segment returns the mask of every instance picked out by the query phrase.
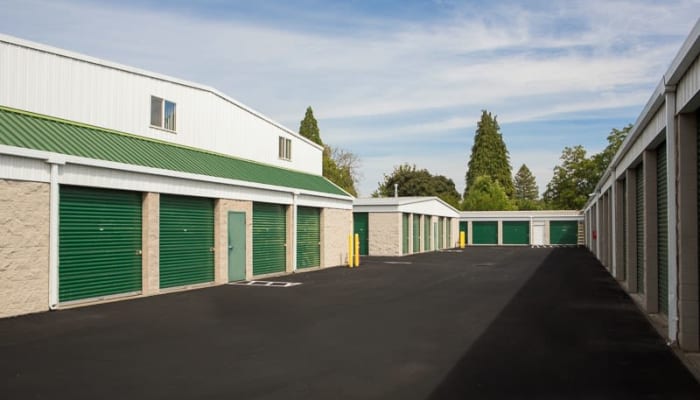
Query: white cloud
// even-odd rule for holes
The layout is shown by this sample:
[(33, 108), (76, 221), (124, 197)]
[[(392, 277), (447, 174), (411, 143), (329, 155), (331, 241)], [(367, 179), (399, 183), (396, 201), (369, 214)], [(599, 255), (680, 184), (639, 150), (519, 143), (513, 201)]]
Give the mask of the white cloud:
[[(393, 154), (363, 158), (364, 190), (374, 190), (381, 175), (410, 156), (420, 166), (451, 177), (461, 187), (468, 148), (480, 110), (486, 108), (497, 113), (502, 124), (547, 120), (566, 114), (643, 105), (698, 15), (699, 0), (680, 0), (669, 2), (592, 0), (549, 2), (540, 10), (525, 2), (486, 4), (476, 9), (472, 3), (450, 2), (451, 15), (439, 19), (382, 21), (375, 16), (319, 11), (313, 17), (351, 21), (356, 30), (306, 30), (272, 21), (250, 20), (236, 16), (206, 16), (136, 7), (132, 4), (26, 0), (1, 2), (0, 28), (5, 33), (210, 85), (296, 130), (307, 104), (313, 106), (326, 141), (363, 153), (366, 148), (390, 148)], [(514, 163), (525, 162), (537, 177), (542, 191), (561, 149), (522, 153), (516, 148), (510, 148)], [(437, 142), (448, 137), (453, 130), (465, 130), (465, 147), (427, 156), (415, 154), (406, 147), (426, 140)], [(288, 19), (304, 19), (303, 10)]]

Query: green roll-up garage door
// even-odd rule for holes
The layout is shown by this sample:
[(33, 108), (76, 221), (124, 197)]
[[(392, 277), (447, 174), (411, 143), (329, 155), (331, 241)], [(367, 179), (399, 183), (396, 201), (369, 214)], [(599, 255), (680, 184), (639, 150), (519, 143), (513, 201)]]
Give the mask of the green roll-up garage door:
[(550, 221), (550, 244), (556, 244), (573, 245), (577, 244), (578, 228), (578, 221)]
[(409, 253), (409, 215), (407, 214), (402, 214), (402, 254), (405, 255)]
[(443, 249), (444, 247), (444, 219), (440, 217), (439, 219), (438, 217), (438, 228), (437, 226), (438, 232), (438, 249)]
[(498, 221), (473, 221), (472, 226), (473, 244), (490, 244), (494, 245), (498, 243)]
[(369, 230), (368, 219), (368, 213), (354, 213), (353, 216), (354, 234), (359, 235), (360, 243), (360, 255), (368, 255)]
[(502, 223), (503, 235), (503, 244), (514, 245), (526, 245), (530, 244), (529, 235), (530, 226), (528, 221), (505, 221)]
[(658, 304), (660, 312), (664, 314), (668, 314), (668, 229), (667, 206), (666, 145), (665, 143), (657, 148), (657, 250), (658, 272)]
[(297, 207), (297, 268), (320, 267), (320, 209), (309, 207)]
[(206, 198), (166, 195), (160, 195), (160, 288), (167, 288), (209, 282), (214, 281), (214, 205), (211, 199)]
[(413, 232), (412, 230), (413, 236), (413, 252), (415, 253), (419, 253), (420, 251), (420, 216), (418, 215), (413, 215)]
[(120, 294), (142, 291), (142, 257), (140, 253), (142, 246), (142, 193), (67, 186), (61, 186), (59, 208), (59, 301), (64, 302)]
[(425, 251), (430, 251), (434, 249), (432, 249), (431, 228), (432, 223), (431, 221), (431, 217), (429, 216), (425, 216), (424, 219), (424, 247)]
[(637, 289), (637, 293), (644, 293), (644, 209), (644, 183), (643, 164), (640, 164), (635, 171), (635, 176), (636, 188), (635, 192), (636, 196), (636, 208), (635, 212), (636, 222), (636, 261)]
[(254, 203), (253, 208), (253, 274), (258, 275), (286, 272), (286, 253), (287, 249), (286, 244), (287, 237), (286, 228), (286, 206), (277, 204), (259, 203)]

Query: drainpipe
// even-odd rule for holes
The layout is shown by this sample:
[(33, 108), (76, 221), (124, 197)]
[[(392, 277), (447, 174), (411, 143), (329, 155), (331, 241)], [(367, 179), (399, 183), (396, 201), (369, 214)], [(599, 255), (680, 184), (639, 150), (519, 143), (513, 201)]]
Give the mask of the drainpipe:
[(676, 343), (678, 339), (679, 317), (677, 296), (678, 290), (677, 233), (678, 226), (677, 221), (677, 204), (676, 187), (677, 165), (676, 148), (677, 144), (676, 133), (676, 85), (665, 85), (665, 100), (667, 171), (667, 222), (669, 226), (667, 242), (668, 256), (668, 300), (668, 336), (671, 343)]
[(300, 194), (300, 192), (296, 191), (292, 193), (292, 221), (291, 225), (292, 231), (292, 251), (291, 255), (292, 269), (296, 273), (297, 267), (297, 207), (298, 197)]
[(50, 164), (50, 187), (49, 234), (49, 309), (53, 310), (57, 308), (59, 300), (58, 294), (59, 290), (59, 278), (58, 274), (59, 260), (59, 170), (59, 166), (65, 164), (66, 161), (50, 159), (46, 162)]

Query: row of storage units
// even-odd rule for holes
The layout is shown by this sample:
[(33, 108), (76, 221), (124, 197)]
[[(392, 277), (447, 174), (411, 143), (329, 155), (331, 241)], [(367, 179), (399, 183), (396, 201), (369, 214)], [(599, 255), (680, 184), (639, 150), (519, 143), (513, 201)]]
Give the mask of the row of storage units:
[(392, 198), (372, 198), (356, 199), (353, 208), (353, 215), (354, 233), (359, 235), (360, 245), (360, 255), (381, 256), (398, 256), (439, 250), (456, 247), (458, 243), (457, 224), (459, 214), (457, 210), (437, 197), (396, 197)]
[[(346, 237), (352, 232), (352, 197), (323, 178), (183, 148), (45, 117), (0, 108), (0, 220), (11, 221), (2, 234), (4, 262), (12, 267), (0, 269), (0, 317), (122, 297), (150, 295), (176, 290), (290, 273), (309, 269), (343, 265), (347, 259)], [(186, 165), (211, 166), (212, 172), (225, 171), (224, 176), (180, 174), (171, 163), (175, 157)], [(242, 182), (243, 176), (225, 176), (243, 168), (269, 183)], [(155, 170), (150, 154), (140, 152), (143, 145), (166, 161)], [(36, 133), (43, 131), (62, 136), (63, 143), (42, 140)], [(74, 135), (79, 137), (80, 154), (74, 154), (71, 146)], [(106, 155), (113, 160), (107, 165), (98, 157)], [(136, 164), (149, 160), (147, 170)], [(104, 146), (100, 139), (108, 140), (111, 146)], [(32, 147), (41, 143), (41, 151)], [(283, 180), (287, 186), (275, 185)]]
[(552, 245), (583, 245), (583, 214), (578, 211), (468, 211), (460, 213), (459, 231), (465, 235), (465, 244), (470, 245), (531, 245), (535, 246)]
[(698, 22), (654, 92), (584, 208), (587, 229), (585, 236), (586, 245), (647, 313), (655, 314), (665, 321), (667, 340), (689, 351), (700, 351), (700, 292), (698, 260), (699, 256), (700, 198), (700, 61), (700, 22)]
[[(73, 186), (61, 186), (59, 213), (59, 303), (115, 295), (140, 294), (143, 284), (142, 242), (143, 222), (143, 194), (135, 191), (124, 191)], [(158, 233), (158, 273), (159, 289), (164, 289), (210, 283), (215, 281), (215, 200), (209, 198), (161, 194), (159, 198)], [(288, 240), (287, 205), (253, 202), (252, 256), (252, 273), (246, 271), (246, 236), (245, 213), (240, 213), (241, 219), (232, 214), (228, 220), (227, 239), (230, 243), (227, 281), (243, 280), (249, 277), (283, 273), (287, 272), (287, 246)], [(296, 270), (321, 266), (321, 209), (314, 207), (297, 207), (296, 232)]]

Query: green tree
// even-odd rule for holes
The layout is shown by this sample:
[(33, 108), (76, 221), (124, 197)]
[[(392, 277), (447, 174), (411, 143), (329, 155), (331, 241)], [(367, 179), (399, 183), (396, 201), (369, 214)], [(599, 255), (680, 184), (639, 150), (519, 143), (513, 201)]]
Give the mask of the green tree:
[(357, 185), (359, 181), (359, 165), (360, 161), (358, 155), (346, 150), (332, 147), (324, 144), (320, 136), (320, 131), (317, 121), (314, 117), (312, 107), (307, 107), (304, 119), (300, 122), (299, 134), (322, 146), (323, 146), (322, 161), (322, 171), (323, 176), (353, 196), (357, 197)]
[(390, 197), (394, 195), (394, 185), (398, 184), (398, 195), (403, 197), (408, 196), (436, 196), (456, 208), (459, 208), (460, 197), (453, 180), (441, 175), (434, 176), (426, 169), (417, 169), (415, 165), (404, 164), (394, 168), (393, 172), (388, 175), (384, 174), (383, 182), (379, 182), (377, 190), (371, 195), (374, 197)]
[(544, 196), (544, 200), (548, 207), (555, 209), (579, 210), (585, 205), (589, 195), (594, 189), (598, 181), (599, 177), (593, 160), (586, 157), (586, 150), (580, 145), (573, 147), (565, 147), (560, 157), (561, 165), (557, 165), (554, 169), (554, 173), (552, 179), (548, 184)]
[(475, 183), (477, 178), (481, 176), (489, 176), (494, 181), (498, 182), (504, 190), (508, 198), (512, 198), (514, 191), (512, 177), (512, 168), (510, 164), (509, 154), (503, 139), (497, 119), (497, 117), (483, 109), (481, 118), (477, 125), (466, 176), (465, 198)]
[(515, 207), (511, 200), (508, 198), (504, 189), (498, 181), (494, 180), (489, 176), (484, 175), (476, 178), (473, 184), (463, 202), (463, 209), (469, 211), (493, 211), (514, 210)]
[(613, 128), (607, 137), (608, 144), (604, 150), (599, 153), (592, 156), (595, 166), (598, 179), (602, 178), (602, 177), (622, 143), (632, 128), (632, 123), (620, 130)]
[(540, 202), (538, 201), (539, 195), (539, 190), (534, 176), (527, 166), (523, 164), (514, 177), (514, 198), (516, 206), (520, 210), (536, 210), (541, 208)]
[(601, 179), (622, 143), (631, 130), (631, 123), (620, 130), (613, 128), (607, 137), (608, 144), (604, 150), (587, 158), (585, 149), (581, 146), (565, 147), (560, 158), (561, 164), (555, 167), (553, 179), (548, 183), (544, 196), (544, 200), (548, 207), (558, 209), (579, 209), (584, 206), (589, 196), (594, 190), (597, 183)]
[(359, 168), (359, 159), (357, 155), (345, 150), (337, 148), (333, 148), (328, 145), (324, 145), (323, 158), (323, 176), (325, 177), (352, 195), (357, 197), (357, 192), (356, 185), (358, 184)]
[(320, 145), (323, 145), (320, 135), (320, 131), (311, 106), (306, 109), (305, 117), (301, 120), (300, 124), (299, 133), (303, 136)]

